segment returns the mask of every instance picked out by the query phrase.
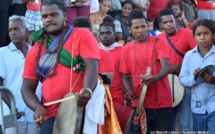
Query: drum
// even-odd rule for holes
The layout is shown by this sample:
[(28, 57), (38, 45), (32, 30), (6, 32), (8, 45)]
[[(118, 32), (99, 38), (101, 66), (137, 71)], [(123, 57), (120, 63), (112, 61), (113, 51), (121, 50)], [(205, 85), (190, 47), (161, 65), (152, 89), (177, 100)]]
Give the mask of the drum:
[(179, 83), (178, 76), (177, 76), (173, 74), (168, 74), (169, 83), (170, 85), (171, 91), (173, 102), (172, 108), (173, 107), (174, 107), (178, 105), (179, 105), (179, 104), (182, 100), (183, 99), (185, 90), (183, 86)]

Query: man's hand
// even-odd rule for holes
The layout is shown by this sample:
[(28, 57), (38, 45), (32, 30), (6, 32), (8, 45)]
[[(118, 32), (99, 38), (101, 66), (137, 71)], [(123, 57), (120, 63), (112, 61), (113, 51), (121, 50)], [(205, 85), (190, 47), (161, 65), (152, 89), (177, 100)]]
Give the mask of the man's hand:
[(90, 95), (92, 95), (90, 91), (87, 90), (89, 89), (82, 89), (81, 92), (76, 94), (77, 104), (79, 106), (86, 106), (88, 102), (91, 98), (92, 96)]
[(195, 68), (194, 75), (195, 77), (196, 75), (196, 74), (202, 69), (198, 68), (196, 70)]
[(18, 119), (25, 115), (25, 113), (23, 112), (19, 112), (17, 108), (16, 107), (17, 119)]
[(156, 77), (150, 74), (151, 75), (145, 76), (141, 75), (140, 78), (140, 82), (145, 84), (146, 85), (150, 85), (156, 82), (157, 81)]
[(182, 64), (176, 64), (178, 65), (174, 65), (170, 67), (170, 72), (168, 73), (175, 74), (179, 74), (180, 73), (181, 65)]
[(131, 105), (133, 102), (133, 92), (131, 91), (127, 91), (125, 94), (125, 101), (127, 106), (131, 106)]
[(34, 114), (34, 118), (35, 124), (37, 124), (38, 127), (41, 127), (43, 125), (44, 121), (44, 116), (46, 115), (46, 111), (44, 107), (42, 106), (41, 106), (37, 108)]

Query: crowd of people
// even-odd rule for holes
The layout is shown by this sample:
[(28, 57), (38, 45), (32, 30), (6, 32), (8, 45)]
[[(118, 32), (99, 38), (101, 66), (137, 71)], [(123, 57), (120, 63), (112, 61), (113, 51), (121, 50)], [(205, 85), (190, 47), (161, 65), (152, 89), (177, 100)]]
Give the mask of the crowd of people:
[[(154, 0), (9, 0), (4, 0), (0, 6), (0, 85), (9, 89), (14, 94), (17, 112), (18, 134), (47, 134), (68, 132), (94, 134), (108, 134), (117, 133), (134, 134), (169, 133), (173, 132), (188, 133), (201, 132), (215, 134), (215, 45), (215, 2), (211, 0), (164, 0), (160, 1)], [(1, 91), (3, 102), (3, 111), (4, 115), (10, 114), (11, 104), (7, 94)], [(82, 117), (80, 121), (70, 124), (62, 119), (69, 119)], [(174, 103), (178, 92), (182, 92), (183, 96), (175, 107)], [(10, 134), (15, 133), (16, 129), (8, 128), (5, 133)], [(177, 89), (176, 82), (183, 86), (183, 91)], [(138, 109), (143, 99), (142, 109)], [(66, 109), (64, 114), (59, 112)], [(148, 88), (144, 94), (144, 87)], [(172, 81), (172, 76), (177, 79)], [(76, 112), (80, 108), (82, 112)], [(76, 124), (80, 124), (80, 128)]]

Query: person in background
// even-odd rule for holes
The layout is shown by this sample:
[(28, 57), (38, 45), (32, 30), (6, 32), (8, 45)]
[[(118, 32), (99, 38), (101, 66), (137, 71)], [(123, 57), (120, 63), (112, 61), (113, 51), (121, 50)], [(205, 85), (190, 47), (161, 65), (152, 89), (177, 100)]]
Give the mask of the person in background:
[[(200, 83), (195, 79), (197, 74), (200, 70), (201, 69), (209, 65), (211, 65), (215, 66), (215, 59), (214, 61), (215, 53), (215, 46), (212, 44), (212, 40), (214, 40), (214, 34), (215, 30), (213, 24), (210, 20), (206, 19), (201, 19), (196, 22), (193, 27), (193, 35), (198, 43), (198, 45), (193, 49), (186, 53), (183, 61), (180, 74), (179, 79), (180, 82), (183, 86), (188, 87), (191, 92), (191, 102), (190, 100), (193, 117), (193, 129), (195, 133), (204, 132), (211, 134), (215, 134), (215, 109), (214, 105), (215, 101), (215, 72), (212, 73), (208, 72), (204, 74), (200, 75), (200, 77), (202, 77), (203, 82)], [(189, 62), (191, 61), (196, 61), (194, 62)]]
[(99, 27), (101, 23), (102, 23), (104, 18), (109, 15), (106, 13), (109, 11), (111, 4), (111, 0), (100, 0), (100, 1), (99, 5), (100, 9), (98, 12), (90, 14), (89, 19), (90, 19), (92, 31), (95, 36), (98, 36), (99, 34)]
[[(22, 76), (22, 74), (24, 70), (24, 64), (26, 56), (28, 52), (31, 47), (28, 43), (27, 45), (26, 39), (28, 32), (25, 20), (25, 18), (20, 16), (14, 15), (9, 18), (9, 28), (8, 30), (11, 43), (7, 46), (0, 48), (0, 86), (3, 86), (7, 88), (13, 93), (15, 100), (17, 110), (18, 126), (18, 133), (21, 134), (37, 134), (39, 133), (39, 129), (34, 122), (33, 117), (33, 111), (28, 108), (25, 103), (22, 97), (21, 92), (21, 86), (23, 81)], [(38, 102), (41, 98), (41, 85), (39, 85), (36, 91)], [(7, 95), (3, 93), (3, 100), (5, 101), (9, 108), (10, 108), (10, 101)], [(7, 107), (4, 107), (3, 110), (4, 113), (10, 113)], [(11, 134), (16, 132), (11, 132), (11, 130), (9, 130), (8, 134)], [(18, 112), (23, 112), (25, 113), (20, 113)]]
[[(160, 25), (162, 29), (164, 32), (163, 33), (158, 35), (158, 37), (161, 37), (165, 39), (167, 46), (166, 52), (167, 51), (168, 51), (170, 55), (169, 60), (170, 67), (169, 74), (173, 74), (177, 76), (179, 75), (184, 55), (190, 50), (194, 48), (197, 44), (192, 35), (192, 31), (190, 29), (186, 28), (181, 28), (177, 29), (173, 10), (168, 8), (164, 8), (166, 9), (161, 10), (158, 17), (159, 19)], [(190, 103), (191, 94), (189, 89), (185, 88), (185, 94), (180, 104), (172, 109), (172, 131), (175, 131), (175, 127), (176, 117), (178, 117), (179, 127), (181, 131), (192, 131), (193, 129), (192, 122), (193, 124)]]
[(147, 28), (147, 29), (150, 37), (151, 34), (152, 36), (156, 36), (156, 34), (154, 30), (154, 28), (153, 21), (149, 18), (144, 19), (146, 20)]
[(213, 0), (197, 0), (197, 11), (198, 17), (196, 18), (201, 19), (209, 19), (215, 21), (215, 8), (214, 10), (215, 6), (215, 1)]
[(187, 28), (189, 23), (185, 16), (183, 11), (182, 10), (181, 4), (177, 2), (172, 2), (174, 3), (170, 3), (170, 8), (174, 11), (175, 17), (175, 21), (178, 29), (179, 28), (182, 27), (180, 28), (185, 28), (186, 27)]
[(99, 31), (100, 32), (99, 37), (101, 41), (100, 48), (101, 49), (109, 52), (113, 61), (114, 65), (114, 74), (113, 81), (110, 87), (110, 89), (112, 97), (114, 103), (122, 104), (123, 106), (124, 102), (124, 94), (122, 84), (122, 73), (120, 72), (119, 71), (120, 58), (122, 49), (123, 48), (122, 45), (117, 42), (115, 42), (115, 28), (113, 23), (113, 19), (109, 16), (108, 16), (104, 18), (103, 22), (100, 26)]
[(155, 34), (158, 35), (162, 33), (162, 31), (159, 20), (158, 21), (158, 17), (156, 17), (153, 24), (154, 26)]
[(135, 7), (138, 9), (142, 10), (145, 17), (147, 17), (147, 10), (149, 9), (150, 5), (150, 4), (149, 0), (133, 0), (134, 4), (135, 2)]
[(99, 10), (99, 0), (91, 0), (90, 3), (91, 1), (90, 8), (90, 14), (93, 13), (100, 11)]
[(167, 8), (168, 4), (168, 2), (171, 0), (149, 0), (150, 4), (149, 9), (147, 11), (147, 17), (152, 19), (153, 20), (157, 17), (161, 9), (162, 11), (163, 8)]
[(77, 17), (80, 16), (89, 17), (90, 13), (90, 0), (76, 0), (78, 1), (74, 0), (62, 0), (66, 3), (67, 9), (67, 24), (72, 25), (73, 20)]
[[(109, 52), (102, 49), (100, 49), (100, 53), (99, 70), (99, 74), (107, 75), (107, 76), (110, 80), (110, 84), (112, 83), (114, 75), (114, 65), (113, 61)], [(90, 20), (88, 18), (80, 17), (76, 17), (78, 18), (74, 19), (73, 24), (74, 29), (75, 27), (80, 28), (84, 28), (90, 31), (92, 31), (91, 29)]]
[(195, 0), (183, 0), (182, 3), (182, 7), (184, 14), (188, 21), (188, 22), (195, 21), (193, 20), (197, 19), (197, 13)]
[[(7, 0), (7, 2), (5, 2), (3, 1), (5, 0), (1, 1), (1, 5), (4, 6), (4, 7), (0, 9), (0, 10), (4, 10), (4, 11), (0, 13), (3, 13), (5, 15), (7, 15), (7, 19), (5, 20), (8, 20), (10, 16), (14, 15), (25, 16), (26, 10), (27, 10), (26, 6), (26, 2), (27, 4), (28, 0)], [(5, 42), (0, 42), (0, 44), (1, 46), (1, 43), (4, 43), (4, 45), (8, 45), (11, 42), (9, 36), (8, 37), (8, 32), (5, 32), (6, 29), (8, 29), (8, 25), (3, 25), (5, 24), (1, 25), (0, 26), (5, 28), (3, 28), (3, 32), (2, 30), (1, 33), (2, 37), (0, 37), (1, 38), (3, 37), (5, 41)], [(4, 19), (5, 19), (3, 15), (3, 18), (1, 18), (1, 22), (5, 22)], [(5, 37), (6, 34), (6, 39)], [(7, 7), (8, 6), (10, 7)], [(5, 9), (6, 8), (8, 9)], [(7, 27), (4, 27), (5, 26)]]
[[(122, 6), (121, 7), (121, 2), (124, 2), (124, 0), (111, 0), (111, 4), (112, 3), (110, 7), (110, 9), (107, 14), (114, 18), (116, 16), (121, 14)], [(101, 1), (103, 0), (99, 0)]]
[(117, 41), (123, 40), (124, 42), (123, 46), (125, 43), (126, 45), (126, 41), (128, 37), (130, 34), (129, 30), (128, 29), (128, 18), (130, 14), (131, 11), (135, 8), (134, 3), (130, 0), (126, 0), (126, 1), (122, 3), (122, 11), (121, 15), (118, 15), (114, 17), (114, 22), (116, 33), (116, 37)]
[(34, 1), (30, 1), (25, 5), (27, 6), (27, 10), (25, 16), (28, 30), (29, 30), (28, 36), (28, 40), (27, 38), (29, 44), (30, 44), (32, 47), (33, 43), (30, 39), (31, 38), (29, 38), (31, 34), (35, 31), (39, 30), (42, 26), (41, 21), (42, 16), (41, 18), (41, 13), (40, 9), (41, 5), (41, 0), (32, 0)]

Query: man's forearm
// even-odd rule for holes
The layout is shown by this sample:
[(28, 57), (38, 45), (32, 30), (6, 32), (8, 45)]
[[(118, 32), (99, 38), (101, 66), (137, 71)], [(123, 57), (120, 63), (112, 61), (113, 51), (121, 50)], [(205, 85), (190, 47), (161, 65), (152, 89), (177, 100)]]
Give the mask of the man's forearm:
[(162, 70), (155, 76), (156, 78), (156, 80), (158, 80), (162, 79), (167, 76), (169, 71), (169, 67), (166, 67), (162, 68)]
[(168, 59), (161, 59), (160, 62), (161, 60), (161, 65), (162, 69), (161, 70), (155, 77), (156, 77), (156, 81), (160, 80), (161, 79), (162, 79), (168, 75), (170, 69)]
[[(1, 91), (3, 101), (6, 103), (9, 108), (11, 108), (11, 105), (9, 97), (4, 91)], [(4, 79), (3, 81), (3, 78), (0, 77), (0, 86), (4, 86), (3, 83)]]
[(87, 61), (85, 58), (85, 64), (86, 68), (85, 66), (84, 81), (84, 87), (82, 88), (89, 88), (93, 91), (95, 90), (98, 80), (98, 61), (96, 60), (91, 59), (87, 59)]
[(124, 92), (127, 92), (132, 91), (132, 83), (129, 77), (127, 77), (124, 73), (123, 76), (123, 86)]
[[(25, 79), (24, 78), (23, 83), (21, 89), (22, 96), (25, 103), (32, 111), (35, 111), (37, 108), (42, 106), (42, 105), (35, 93), (36, 91), (36, 87), (37, 89), (38, 82), (37, 80)], [(41, 88), (40, 90), (42, 90)]]
[(11, 102), (9, 96), (3, 91), (1, 91), (3, 101), (4, 101), (9, 108), (10, 110), (11, 108)]

